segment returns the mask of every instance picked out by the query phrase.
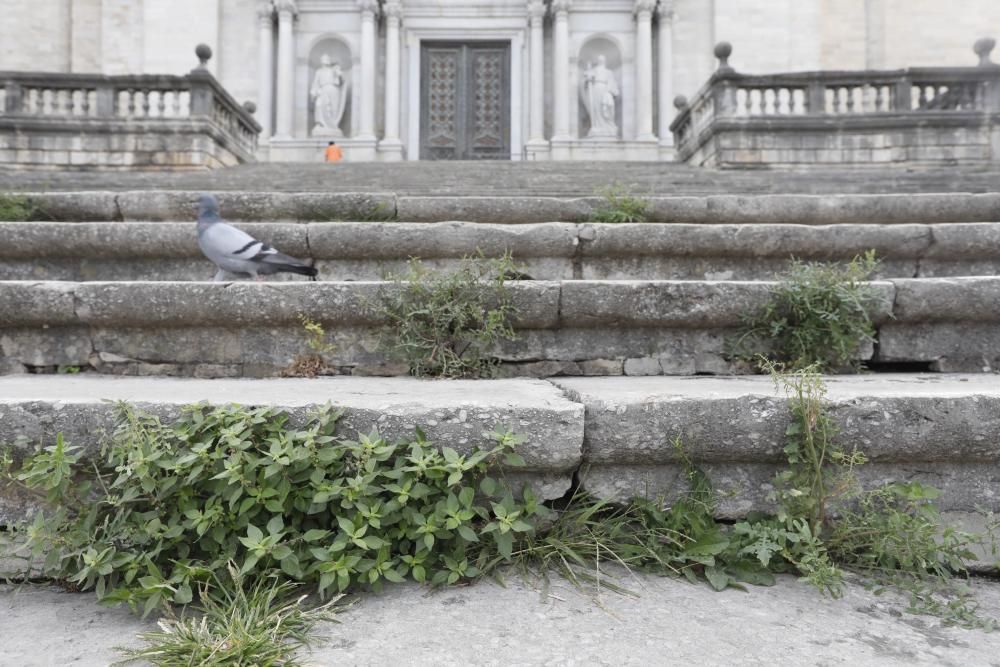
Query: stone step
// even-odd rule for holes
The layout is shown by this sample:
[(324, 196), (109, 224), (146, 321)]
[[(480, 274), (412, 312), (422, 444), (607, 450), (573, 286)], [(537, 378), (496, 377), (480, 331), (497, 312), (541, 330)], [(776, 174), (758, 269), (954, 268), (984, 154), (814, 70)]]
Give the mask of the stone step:
[[(604, 498), (625, 499), (635, 496), (674, 498), (687, 487), (672, 441), (679, 437), (692, 461), (707, 471), (717, 488), (720, 516), (735, 518), (769, 506), (767, 495), (775, 472), (782, 467), (785, 431), (792, 418), (785, 396), (768, 377), (565, 378), (549, 382), (538, 380), (447, 381), (357, 378), (214, 380), (80, 376), (0, 377), (0, 434), (21, 449), (50, 442), (62, 431), (68, 443), (95, 452), (113, 419), (114, 401), (128, 401), (168, 420), (183, 406), (198, 401), (277, 407), (291, 412), (294, 424), (310, 408), (329, 403), (347, 409), (340, 433), (368, 432), (374, 427), (390, 438), (404, 437), (419, 425), (435, 443), (467, 452), (497, 426), (507, 427), (527, 438), (520, 450), (528, 464), (520, 479), (537, 486), (548, 499), (565, 493), (575, 473), (585, 489)], [(942, 489), (941, 507), (950, 512), (970, 512), (978, 508), (1000, 510), (1000, 382), (987, 375), (894, 375), (826, 377), (828, 410), (840, 430), (836, 443), (847, 450), (857, 447), (871, 459), (859, 472), (866, 484), (916, 480)], [(0, 488), (0, 524), (23, 515), (29, 508), (23, 497)]]
[(521, 162), (487, 161), (465, 162), (423, 161), (410, 163), (361, 163), (339, 164), (263, 163), (202, 172), (139, 172), (109, 173), (73, 171), (49, 172), (2, 171), (2, 189), (22, 191), (137, 190), (320, 192), (360, 192), (376, 190), (409, 195), (547, 195), (552, 196), (591, 195), (617, 182), (631, 188), (639, 194), (678, 195), (786, 193), (820, 194), (846, 193), (995, 192), (1000, 181), (1000, 170), (989, 166), (840, 168), (822, 167), (793, 171), (743, 170), (719, 171), (672, 163), (572, 162)]
[[(404, 273), (409, 259), (418, 256), (431, 268), (451, 269), (460, 258), (481, 252), (490, 257), (510, 252), (526, 274), (537, 280), (605, 279), (656, 280), (769, 280), (787, 268), (790, 256), (812, 261), (846, 261), (872, 248), (883, 261), (878, 276), (889, 278), (994, 275), (1000, 272), (1000, 223), (902, 224), (897, 225), (661, 224), (540, 223), (519, 225), (459, 222), (415, 223), (344, 222), (340, 223), (237, 223), (245, 231), (293, 256), (314, 262), (324, 280), (377, 280)], [(121, 223), (110, 222), (68, 223), (0, 223), (0, 280), (164, 280), (175, 281), (211, 279), (215, 269), (199, 252), (193, 222)]]
[[(281, 372), (298, 354), (309, 354), (301, 314), (321, 323), (337, 348), (327, 357), (337, 373), (398, 374), (406, 370), (389, 363), (378, 349), (378, 327), (384, 323), (374, 308), (382, 291), (396, 289), (391, 282), (277, 282), (269, 283), (0, 281), (0, 365), (7, 374), (63, 366), (92, 367), (104, 373), (271, 377)], [(515, 281), (509, 288), (519, 312), (513, 323), (519, 338), (497, 348), (506, 375), (676, 375), (746, 371), (746, 366), (726, 360), (726, 342), (737, 333), (745, 316), (764, 304), (774, 283), (737, 281)], [(872, 307), (878, 342), (877, 352), (869, 346), (859, 349), (859, 359), (879, 362), (921, 364), (938, 371), (989, 371), (1000, 366), (1000, 277), (898, 279), (871, 283), (880, 299)]]
[[(598, 496), (623, 500), (634, 496), (674, 498), (688, 487), (683, 465), (671, 443), (679, 436), (692, 460), (699, 464), (715, 483), (720, 515), (735, 518), (771, 506), (767, 499), (776, 472), (784, 466), (785, 430), (790, 420), (786, 398), (768, 377), (561, 378), (552, 381), (587, 408), (581, 486)], [(857, 470), (862, 483), (871, 486), (891, 481), (917, 481), (942, 489), (941, 508), (947, 511), (966, 512), (1000, 508), (1000, 382), (995, 375), (883, 375), (825, 377), (829, 413), (840, 430), (835, 442), (848, 452), (856, 446), (870, 461)]]
[[(312, 222), (401, 220), (411, 222), (467, 221), (508, 224), (547, 222), (586, 222), (607, 202), (600, 196), (563, 197), (513, 194), (479, 196), (459, 195), (414, 195), (369, 189), (371, 185), (353, 192), (276, 192), (269, 188), (219, 192), (220, 212), (226, 220), (254, 222), (297, 221)], [(676, 195), (657, 194), (643, 197), (647, 202), (647, 220), (654, 222), (710, 224), (923, 224), (1000, 221), (1000, 192), (973, 193), (961, 192), (898, 194), (760, 194), (763, 190), (752, 190), (746, 194)], [(37, 210), (35, 217), (42, 221), (115, 221), (144, 222), (193, 220), (200, 190), (104, 191), (30, 191), (23, 194)]]

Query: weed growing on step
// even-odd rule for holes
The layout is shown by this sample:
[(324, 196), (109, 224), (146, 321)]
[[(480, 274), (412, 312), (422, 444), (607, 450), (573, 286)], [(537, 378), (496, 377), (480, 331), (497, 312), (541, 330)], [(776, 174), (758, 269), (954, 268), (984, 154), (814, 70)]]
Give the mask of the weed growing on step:
[(412, 260), (405, 276), (390, 276), (392, 287), (381, 292), (375, 309), (385, 323), (380, 332), (380, 348), (390, 357), (406, 363), (412, 375), (454, 378), (465, 377), (488, 377), (494, 375), (499, 362), (493, 355), (498, 343), (515, 338), (512, 321), (517, 312), (507, 285), (510, 276), (516, 274), (516, 267), (509, 253), (499, 258), (488, 259), (481, 255), (465, 258), (455, 270), (438, 272), (429, 270), (417, 260)]
[(831, 263), (806, 263), (795, 260), (771, 290), (771, 297), (763, 309), (745, 318), (743, 330), (738, 338), (730, 342), (731, 353), (737, 358), (752, 359), (761, 352), (795, 370), (817, 365), (825, 372), (858, 367), (857, 353), (860, 346), (867, 342), (874, 342), (875, 328), (870, 314), (880, 297), (867, 281), (880, 264), (872, 250), (845, 264)]
[(520, 439), (503, 429), (490, 434), (490, 447), (463, 454), (431, 444), (420, 431), (408, 440), (392, 443), (374, 433), (351, 440), (337, 436), (334, 429), (342, 413), (328, 408), (313, 414), (303, 426), (292, 427), (286, 414), (267, 408), (191, 406), (171, 425), (121, 404), (119, 426), (96, 462), (60, 438), (6, 475), (52, 507), (21, 528), (35, 558), (35, 572), (82, 590), (95, 590), (102, 602), (123, 603), (146, 614), (170, 604), (190, 604), (196, 590), (224, 578), (229, 561), (238, 563), (240, 575), (280, 577), (314, 586), (323, 596), (410, 579), (436, 585), (477, 577), (487, 564), (510, 557), (515, 536), (534, 530), (534, 519), (547, 513), (528, 489), (516, 499), (506, 487), (487, 474), (487, 469), (525, 464), (514, 450)]
[(18, 195), (0, 194), (0, 222), (18, 222), (29, 221), (35, 218), (38, 212), (37, 208), (31, 203), (27, 197)]
[(145, 633), (139, 636), (147, 645), (141, 648), (117, 648), (126, 658), (115, 665), (122, 665), (140, 661), (162, 667), (172, 667), (240, 665), (280, 665), (291, 667), (302, 664), (296, 659), (296, 652), (315, 642), (314, 627), (320, 621), (335, 621), (338, 596), (322, 605), (309, 607), (304, 604), (307, 595), (301, 594), (301, 586), (273, 577), (260, 577), (249, 580), (230, 564), (225, 580), (212, 573), (213, 585), (203, 587), (194, 615), (184, 614), (178, 618), (169, 608), (165, 617), (159, 621), (159, 630)]
[(649, 201), (634, 195), (631, 189), (620, 183), (616, 183), (597, 192), (604, 200), (591, 214), (590, 218), (591, 222), (608, 223), (638, 223), (647, 222), (648, 218)]
[(306, 345), (310, 352), (296, 355), (292, 362), (281, 374), (286, 377), (315, 377), (330, 371), (330, 366), (325, 356), (336, 350), (336, 345), (327, 340), (327, 333), (321, 324), (300, 313), (299, 318), (306, 335)]

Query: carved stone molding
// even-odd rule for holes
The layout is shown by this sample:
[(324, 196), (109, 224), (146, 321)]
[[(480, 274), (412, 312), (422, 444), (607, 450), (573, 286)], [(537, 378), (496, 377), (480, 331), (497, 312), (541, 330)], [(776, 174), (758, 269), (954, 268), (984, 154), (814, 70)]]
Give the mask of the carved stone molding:
[(633, 11), (634, 14), (639, 15), (647, 13), (651, 16), (657, 5), (657, 0), (635, 0)]
[(661, 0), (657, 11), (660, 18), (666, 21), (673, 21), (675, 17), (675, 0)]
[(401, 20), (403, 7), (401, 0), (388, 0), (383, 6), (382, 9), (384, 16), (389, 19)]
[(275, 11), (275, 7), (272, 0), (262, 0), (257, 3), (256, 9), (258, 18), (261, 22), (272, 20)]
[(571, 10), (572, 0), (552, 0), (550, 7), (552, 14), (567, 13)]
[(527, 0), (527, 9), (529, 16), (532, 20), (543, 18), (546, 10), (543, 0)]
[(360, 9), (363, 15), (370, 13), (373, 16), (378, 16), (380, 9), (380, 4), (378, 0), (356, 0), (358, 8)]
[(274, 4), (275, 8), (278, 13), (290, 13), (297, 16), (298, 12), (298, 9), (296, 0), (276, 0)]

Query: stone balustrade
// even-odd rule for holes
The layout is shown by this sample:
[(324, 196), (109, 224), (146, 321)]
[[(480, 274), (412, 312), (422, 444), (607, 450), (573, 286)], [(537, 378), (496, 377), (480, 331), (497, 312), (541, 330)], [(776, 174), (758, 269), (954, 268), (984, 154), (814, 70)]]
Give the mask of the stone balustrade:
[(927, 164), (989, 163), (1000, 160), (1000, 67), (988, 59), (995, 41), (983, 38), (974, 45), (981, 64), (973, 67), (913, 68), (887, 71), (807, 72), (760, 75), (740, 74), (727, 64), (733, 47), (723, 42), (715, 48), (721, 65), (693, 100), (675, 99), (678, 114), (671, 126), (680, 160), (702, 166), (762, 166), (766, 165), (922, 163)]
[(249, 109), (238, 104), (204, 66), (212, 54), (209, 48), (198, 47), (202, 65), (183, 76), (163, 75), (135, 75), (109, 76), (90, 74), (0, 72), (0, 162), (27, 168), (65, 167), (128, 168), (212, 168), (254, 161), (260, 127)]

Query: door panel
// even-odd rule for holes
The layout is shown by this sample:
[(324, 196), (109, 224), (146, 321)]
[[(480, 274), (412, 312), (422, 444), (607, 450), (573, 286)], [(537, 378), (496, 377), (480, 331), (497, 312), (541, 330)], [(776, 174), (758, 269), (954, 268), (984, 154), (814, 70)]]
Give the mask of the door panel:
[(422, 44), (421, 128), (420, 159), (510, 159), (510, 128), (509, 105), (510, 79), (510, 43), (426, 43)]

